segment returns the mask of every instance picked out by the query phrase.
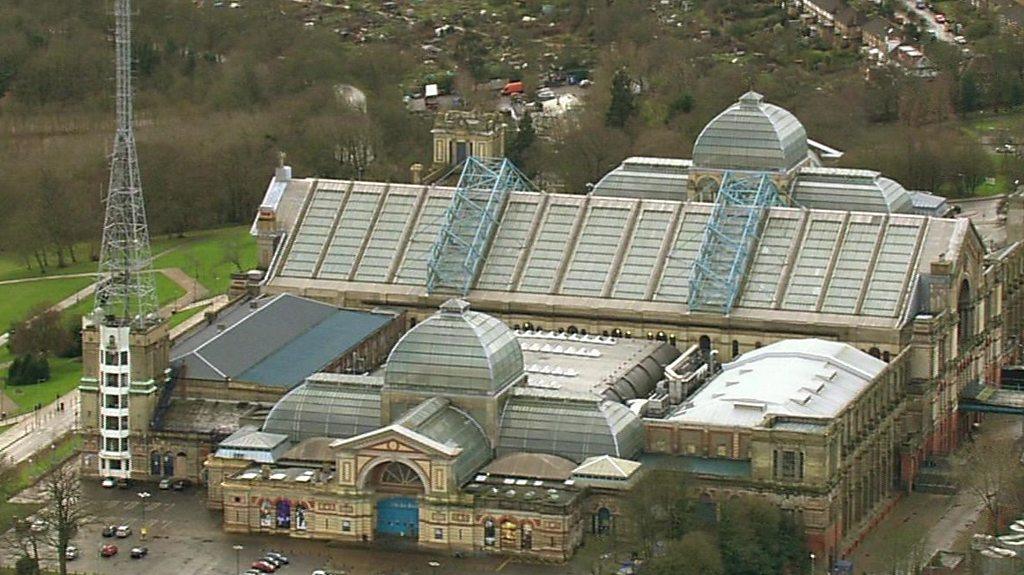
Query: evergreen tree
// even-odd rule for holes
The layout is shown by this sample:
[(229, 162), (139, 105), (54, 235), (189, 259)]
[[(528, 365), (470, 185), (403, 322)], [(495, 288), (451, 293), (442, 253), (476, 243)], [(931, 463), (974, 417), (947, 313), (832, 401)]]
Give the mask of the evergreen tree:
[(612, 97), (610, 106), (606, 116), (606, 123), (607, 127), (623, 128), (636, 110), (635, 94), (632, 89), (632, 80), (625, 70), (620, 69), (615, 74), (612, 81), (611, 93)]
[(530, 113), (526, 111), (519, 123), (518, 129), (513, 135), (509, 144), (507, 156), (516, 166), (522, 169), (526, 165), (527, 152), (536, 140), (536, 134)]

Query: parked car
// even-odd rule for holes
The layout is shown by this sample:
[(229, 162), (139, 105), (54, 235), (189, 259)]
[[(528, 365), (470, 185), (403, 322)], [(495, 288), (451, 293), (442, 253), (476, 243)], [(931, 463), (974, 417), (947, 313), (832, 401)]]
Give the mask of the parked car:
[(126, 538), (130, 536), (132, 532), (130, 526), (126, 525), (122, 525), (117, 527), (116, 532), (116, 538)]
[(102, 537), (114, 537), (117, 531), (117, 527), (112, 525), (108, 525), (103, 528), (101, 532)]
[(107, 544), (100, 547), (100, 553), (101, 557), (112, 557), (117, 554), (118, 550), (117, 545)]
[(263, 573), (273, 573), (277, 568), (273, 565), (264, 561), (260, 560), (252, 563), (251, 567)]
[(275, 569), (280, 568), (283, 564), (283, 563), (272, 557), (268, 555), (259, 560), (267, 563), (275, 567)]
[(148, 554), (148, 547), (133, 547), (130, 552), (130, 557), (133, 559), (140, 559), (144, 557)]
[(522, 81), (511, 81), (504, 86), (501, 91), (501, 95), (506, 96), (510, 96), (514, 94), (520, 94), (525, 92), (525, 87)]
[(538, 101), (544, 101), (551, 100), (556, 98), (556, 94), (549, 88), (543, 88), (538, 90), (536, 96)]
[(69, 561), (77, 559), (78, 555), (79, 555), (79, 551), (77, 547), (72, 545), (68, 545), (65, 550), (65, 559)]
[(159, 481), (158, 486), (159, 490), (167, 490), (171, 488), (172, 484), (172, 480), (169, 478), (164, 478)]
[(172, 489), (176, 491), (182, 491), (189, 487), (190, 483), (187, 479), (181, 479), (175, 480), (172, 484)]
[(46, 522), (42, 519), (36, 518), (31, 521), (30, 527), (30, 531), (36, 533), (40, 533), (46, 530)]
[(101, 486), (104, 488), (111, 488), (115, 487), (116, 484), (114, 479), (109, 477), (102, 479)]
[(127, 489), (131, 487), (131, 481), (126, 478), (118, 478), (116, 481), (118, 488), (123, 489)]
[(289, 564), (289, 558), (281, 553), (273, 551), (269, 551), (271, 552), (267, 552), (267, 556), (271, 557), (275, 559), (279, 562), (283, 564)]

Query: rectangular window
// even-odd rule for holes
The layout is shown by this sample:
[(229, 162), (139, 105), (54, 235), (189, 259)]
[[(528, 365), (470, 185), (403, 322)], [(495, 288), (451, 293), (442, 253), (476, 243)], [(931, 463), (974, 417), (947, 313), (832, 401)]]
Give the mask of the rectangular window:
[(694, 444), (687, 444), (686, 447), (686, 453), (691, 455), (696, 454), (697, 448), (698, 447)]
[(120, 353), (120, 364), (123, 365), (128, 365), (128, 353), (127, 351), (123, 351), (121, 352)]
[(803, 453), (790, 450), (774, 450), (774, 460), (775, 478), (784, 481), (801, 481), (803, 478)]
[(115, 430), (115, 431), (120, 429), (119, 425), (119, 421), (117, 417), (108, 416), (104, 418), (104, 429), (109, 430)]
[(717, 447), (716, 453), (718, 457), (727, 457), (728, 455), (728, 451), (727, 446), (723, 444), (719, 444)]
[(112, 460), (108, 461), (109, 465), (109, 469), (114, 470), (120, 470), (121, 468), (121, 460)]
[(351, 532), (351, 522), (347, 520), (343, 520), (342, 523), (341, 531), (344, 532)]
[(241, 498), (239, 496), (236, 496), (232, 498), (235, 503), (239, 503), (241, 502)]
[(444, 536), (442, 528), (435, 528), (434, 533), (434, 539), (437, 540), (443, 540)]
[(104, 353), (104, 365), (114, 366), (118, 365), (118, 354), (115, 352), (108, 352), (110, 351)]

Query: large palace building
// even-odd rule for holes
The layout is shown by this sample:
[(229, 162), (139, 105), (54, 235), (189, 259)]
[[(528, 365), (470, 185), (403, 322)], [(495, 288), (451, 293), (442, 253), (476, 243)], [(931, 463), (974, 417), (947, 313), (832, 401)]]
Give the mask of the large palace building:
[[(225, 529), (347, 541), (400, 537), (435, 549), (505, 553), (564, 561), (587, 535), (629, 529), (624, 502), (637, 482), (652, 471), (684, 473), (705, 511), (736, 493), (765, 497), (802, 518), (811, 551), (831, 561), (844, 557), (899, 495), (916, 487), (922, 465), (953, 450), (978, 416), (962, 408), (999, 384), (1001, 366), (1020, 361), (1023, 199), (1010, 196), (1006, 221), (971, 222), (940, 196), (909, 190), (874, 171), (825, 166), (842, 154), (809, 138), (797, 117), (749, 92), (705, 126), (694, 146), (693, 159), (629, 158), (582, 195), (551, 194), (535, 188), (507, 161), (468, 157), (457, 186), (296, 178), (287, 166), (277, 168), (253, 226), (265, 270), (261, 299), (285, 295), (364, 312), (388, 313), (406, 333), (386, 355), (379, 335), (374, 362), (338, 373), (310, 373), (296, 386), (296, 372), (214, 439), (203, 449), (210, 506), (223, 509)], [(181, 387), (166, 403), (187, 405), (188, 388), (231, 401), (229, 376), (220, 393), (213, 378)], [(354, 366), (343, 346), (325, 351), (322, 364)]]

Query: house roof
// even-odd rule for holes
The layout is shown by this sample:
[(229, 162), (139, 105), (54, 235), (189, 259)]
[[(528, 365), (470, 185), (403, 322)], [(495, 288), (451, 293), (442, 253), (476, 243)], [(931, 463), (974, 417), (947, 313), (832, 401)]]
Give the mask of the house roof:
[(339, 309), (323, 303), (289, 294), (241, 301), (200, 331), (175, 344), (171, 354), (171, 364), (189, 378), (211, 380), (236, 380), (270, 386), (291, 388), (306, 377), (330, 364), (394, 319), (390, 314)]
[(496, 476), (534, 479), (539, 480), (563, 481), (570, 478), (577, 464), (567, 459), (552, 454), (526, 453), (520, 453), (510, 453), (495, 460), (482, 469), (481, 473)]
[(847, 344), (817, 339), (790, 339), (742, 354), (738, 359), (723, 366), (723, 371), (680, 406), (668, 419), (684, 424), (755, 428), (767, 426), (772, 417), (815, 419), (833, 419), (867, 389), (885, 368), (885, 363)]
[(627, 479), (633, 475), (636, 471), (642, 467), (641, 463), (634, 461), (617, 458), (609, 455), (602, 455), (588, 458), (572, 471), (573, 476), (583, 476), (618, 479)]

